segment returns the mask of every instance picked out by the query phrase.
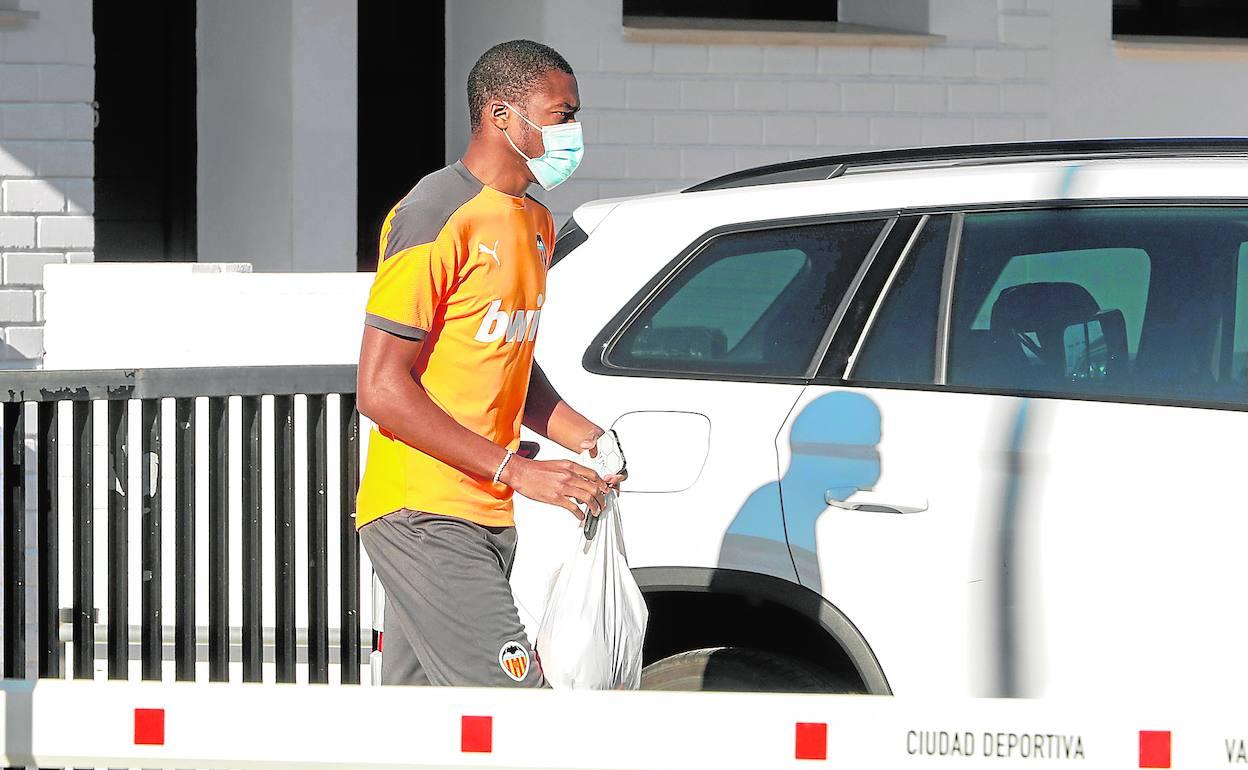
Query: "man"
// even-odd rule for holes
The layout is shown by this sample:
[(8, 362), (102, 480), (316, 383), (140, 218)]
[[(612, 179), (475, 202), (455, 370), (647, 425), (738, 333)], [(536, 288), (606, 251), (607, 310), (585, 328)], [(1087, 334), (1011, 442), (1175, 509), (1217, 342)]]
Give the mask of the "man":
[(600, 513), (608, 486), (618, 482), (568, 460), (539, 461), (516, 456), (521, 423), (570, 450), (591, 449), (603, 430), (564, 403), (533, 359), (555, 229), (549, 211), (525, 192), (535, 181), (550, 189), (571, 175), (582, 155), (577, 84), (570, 66), (556, 51), (533, 41), (517, 40), (491, 47), (474, 65), (467, 83), (472, 137), (462, 160), (422, 179), (390, 213), (382, 226), (378, 271), (368, 300), (358, 376), (358, 410), (375, 422), (356, 510), (361, 539), (386, 593), (383, 684), (542, 686), (546, 684), (521, 624), (508, 581), (516, 550), (512, 493), (562, 507), (579, 518)]

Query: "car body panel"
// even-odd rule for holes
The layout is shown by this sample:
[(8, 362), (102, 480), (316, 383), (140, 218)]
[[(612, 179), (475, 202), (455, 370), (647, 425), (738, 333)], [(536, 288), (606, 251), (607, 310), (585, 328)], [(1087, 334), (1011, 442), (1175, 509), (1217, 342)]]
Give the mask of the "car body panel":
[[(564, 398), (604, 428), (631, 412), (702, 414), (711, 426), (704, 467), (691, 487), (671, 493), (625, 492), (620, 502), (633, 567), (748, 570), (817, 590), (860, 631), (896, 692), (982, 695), (1076, 695), (1094, 689), (1144, 692), (1152, 685), (1175, 689), (1248, 682), (1248, 660), (1238, 653), (1248, 641), (1248, 620), (1234, 605), (1248, 572), (1241, 554), (1248, 527), (1237, 510), (1244, 495), (1242, 412), (1154, 404), (969, 392), (955, 387), (867, 387), (845, 383), (730, 382), (669, 376), (614, 376), (586, 371), (581, 361), (605, 326), (678, 256), (727, 224), (763, 227), (773, 220), (1012, 207), (1248, 199), (1244, 158), (1179, 158), (1050, 160), (869, 170), (832, 179), (611, 201), (577, 210), (591, 236), (551, 273), (536, 357)], [(567, 513), (516, 497), (522, 542), (512, 581), (526, 622), (535, 635), (549, 578), (581, 535)], [(829, 506), (851, 487), (870, 490), (881, 498), (924, 502), (925, 511), (903, 514)], [(570, 453), (525, 431), (543, 444), (543, 460)]]

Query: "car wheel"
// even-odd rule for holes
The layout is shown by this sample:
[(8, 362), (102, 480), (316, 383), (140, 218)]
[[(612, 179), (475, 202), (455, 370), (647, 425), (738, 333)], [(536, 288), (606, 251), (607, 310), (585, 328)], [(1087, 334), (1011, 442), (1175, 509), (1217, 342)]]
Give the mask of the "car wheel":
[(857, 680), (842, 677), (802, 660), (780, 654), (748, 648), (718, 647), (683, 652), (658, 661), (646, 667), (642, 672), (641, 690), (689, 691), (788, 692), (860, 693), (866, 691)]

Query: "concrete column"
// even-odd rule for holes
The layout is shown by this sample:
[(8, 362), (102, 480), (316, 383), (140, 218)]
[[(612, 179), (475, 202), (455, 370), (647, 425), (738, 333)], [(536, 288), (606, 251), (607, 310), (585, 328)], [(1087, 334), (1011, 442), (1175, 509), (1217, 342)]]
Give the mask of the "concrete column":
[(305, 271), (354, 270), (356, 234), (356, 16), (354, 4), (325, 0), (216, 0), (198, 5), (198, 248), (200, 261), (241, 261), (253, 263), (257, 271)]
[(356, 3), (339, 0), (295, 0), (293, 9), (292, 64), (293, 92), (292, 109), (293, 163), (293, 269), (301, 272), (324, 271), (352, 271), (356, 270), (357, 230), (357, 43), (358, 39)]

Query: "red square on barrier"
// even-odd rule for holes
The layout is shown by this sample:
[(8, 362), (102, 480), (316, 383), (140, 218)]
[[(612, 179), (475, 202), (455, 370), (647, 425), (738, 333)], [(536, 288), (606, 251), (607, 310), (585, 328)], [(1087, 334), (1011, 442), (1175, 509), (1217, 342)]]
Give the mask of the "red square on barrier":
[(165, 709), (153, 709), (135, 708), (134, 713), (134, 744), (139, 745), (165, 745)]
[(795, 758), (801, 760), (827, 760), (827, 723), (802, 723), (798, 722), (796, 726)]
[(461, 751), (475, 753), (492, 753), (492, 716), (463, 716), (461, 723)]
[(1171, 731), (1139, 731), (1139, 768), (1171, 768)]

